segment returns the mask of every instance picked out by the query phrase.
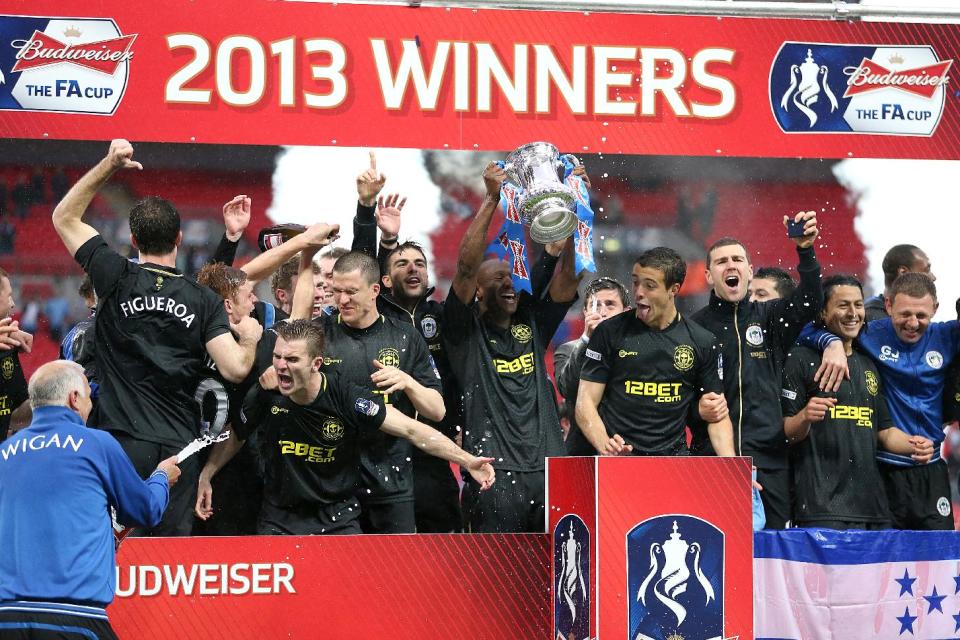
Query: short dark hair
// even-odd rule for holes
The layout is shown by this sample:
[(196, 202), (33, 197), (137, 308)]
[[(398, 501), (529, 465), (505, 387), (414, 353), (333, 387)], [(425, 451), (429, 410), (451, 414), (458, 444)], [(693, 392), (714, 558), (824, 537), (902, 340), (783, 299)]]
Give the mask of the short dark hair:
[(341, 246), (333, 246), (326, 249), (318, 255), (318, 258), (332, 258), (336, 260), (350, 252), (351, 251)]
[(78, 294), (85, 299), (95, 297), (95, 289), (88, 273), (83, 279), (78, 289)]
[(386, 258), (383, 263), (385, 268), (389, 266), (392, 257), (402, 251), (410, 249), (418, 251), (424, 258), (426, 261), (426, 254), (422, 246), (417, 242), (407, 240), (388, 252)]
[(706, 265), (709, 270), (711, 262), (711, 257), (712, 251), (725, 246), (739, 245), (747, 256), (749, 263), (749, 257), (745, 245), (737, 239), (729, 236), (725, 236), (720, 238), (711, 244), (706, 253)]
[(885, 287), (889, 288), (897, 278), (899, 269), (904, 268), (911, 271), (916, 259), (916, 253), (921, 251), (917, 246), (909, 244), (902, 244), (892, 247), (885, 255), (882, 262), (882, 268), (884, 275)]
[[(289, 291), (293, 284), (294, 279), (298, 276), (299, 272), (300, 258), (298, 254), (281, 265), (271, 277), (271, 290), (274, 294), (275, 299), (280, 302), (279, 298), (276, 295), (277, 290), (281, 290)], [(316, 262), (312, 262), (312, 269), (314, 274), (320, 274), (320, 267)]]
[(222, 263), (211, 263), (203, 266), (197, 275), (197, 283), (212, 290), (225, 300), (234, 300), (240, 288), (247, 280), (247, 276), (245, 272)]
[(679, 253), (669, 247), (655, 247), (644, 252), (635, 260), (635, 264), (641, 267), (657, 269), (663, 273), (665, 285), (668, 289), (676, 284), (681, 286), (686, 276), (686, 265)]
[(312, 359), (321, 356), (325, 345), (325, 337), (323, 328), (320, 323), (305, 319), (298, 319), (276, 323), (274, 328), (278, 335), (286, 341), (306, 340), (307, 344), (308, 354)]
[(774, 281), (774, 287), (781, 298), (786, 298), (793, 294), (797, 287), (797, 283), (793, 279), (787, 271), (779, 267), (770, 266), (759, 268), (754, 274), (754, 278), (768, 279)]
[(824, 309), (826, 308), (826, 304), (829, 300), (835, 288), (839, 286), (850, 286), (857, 287), (863, 295), (863, 289), (861, 281), (852, 275), (840, 273), (829, 276), (823, 279), (821, 283), (824, 299)]
[(937, 299), (936, 287), (932, 279), (926, 274), (914, 272), (905, 272), (895, 279), (890, 287), (888, 297), (891, 302), (895, 301), (896, 295), (901, 293), (914, 298), (922, 298), (929, 294), (936, 303)]
[(380, 272), (379, 264), (375, 258), (363, 252), (357, 251), (352, 251), (337, 259), (333, 268), (333, 272), (342, 274), (356, 271), (360, 271), (361, 276), (367, 284), (379, 284)]
[(171, 202), (156, 196), (149, 196), (135, 204), (129, 214), (129, 222), (130, 230), (139, 250), (143, 253), (150, 255), (158, 255), (170, 253), (175, 248), (178, 235), (180, 231), (180, 216)]
[(617, 291), (622, 304), (625, 308), (629, 306), (629, 298), (625, 286), (614, 278), (606, 277), (599, 277), (588, 283), (584, 291), (584, 308), (586, 308), (590, 299), (595, 296), (598, 292), (608, 290)]

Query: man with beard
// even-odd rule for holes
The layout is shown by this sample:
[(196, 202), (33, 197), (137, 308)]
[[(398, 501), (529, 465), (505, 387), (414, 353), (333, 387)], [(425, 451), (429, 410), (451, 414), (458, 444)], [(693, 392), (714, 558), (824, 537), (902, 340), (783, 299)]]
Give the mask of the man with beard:
[(487, 194), (460, 244), (457, 271), (444, 306), (445, 345), (454, 374), (462, 384), (464, 403), (463, 447), (472, 453), (496, 457), (500, 469), (510, 474), (509, 481), (498, 483), (492, 492), (481, 493), (476, 482), (468, 481), (464, 489), (463, 505), (465, 522), (471, 532), (543, 532), (544, 517), (544, 457), (563, 455), (562, 436), (553, 388), (544, 366), (544, 352), (577, 294), (578, 279), (574, 274), (572, 239), (567, 241), (562, 253), (560, 270), (554, 275), (545, 296), (518, 294), (513, 285), (511, 264), (497, 260), (483, 260), (489, 226), (499, 206), (501, 185), (506, 173), (495, 163), (489, 163), (483, 173)]
[[(693, 315), (694, 320), (716, 336), (721, 359), (721, 375), (725, 405), (733, 425), (736, 455), (752, 456), (757, 470), (757, 480), (763, 489), (760, 493), (764, 508), (767, 529), (783, 529), (790, 517), (789, 483), (786, 439), (783, 432), (783, 418), (779, 403), (783, 363), (804, 324), (813, 319), (823, 304), (819, 268), (812, 245), (819, 234), (815, 212), (796, 213), (794, 221), (803, 223), (804, 236), (790, 239), (796, 244), (799, 262), (800, 285), (791, 296), (768, 302), (750, 302), (748, 287), (753, 274), (746, 248), (737, 239), (726, 237), (715, 241), (707, 251), (706, 281), (713, 287), (708, 305)], [(703, 424), (693, 419), (691, 451), (698, 456), (712, 453)], [(788, 219), (785, 215), (782, 222), (787, 226)]]
[(921, 436), (910, 436), (893, 426), (876, 366), (869, 357), (853, 347), (864, 322), (864, 305), (861, 283), (851, 276), (835, 275), (823, 280), (825, 304), (816, 324), (841, 338), (851, 373), (836, 392), (821, 392), (814, 377), (821, 360), (821, 353), (808, 347), (798, 345), (790, 353), (785, 363), (782, 396), (785, 435), (790, 440), (794, 498), (793, 521), (797, 526), (839, 529), (888, 529), (892, 522), (888, 503), (876, 460), (878, 445), (884, 450), (910, 458), (918, 464), (926, 463), (933, 455), (933, 441)]
[[(628, 310), (600, 324), (595, 331), (585, 352), (575, 416), (586, 438), (600, 455), (625, 455), (668, 456), (689, 455), (685, 435), (686, 419), (695, 402), (706, 392), (719, 393), (722, 388), (718, 375), (717, 351), (714, 337), (699, 325), (683, 317), (676, 308), (675, 300), (686, 274), (686, 267), (681, 256), (668, 247), (657, 247), (641, 254), (633, 266), (634, 310)], [(721, 456), (734, 456), (731, 421), (725, 417), (707, 425), (707, 431), (714, 450)]]
[(570, 341), (557, 347), (554, 353), (554, 368), (559, 394), (565, 398), (570, 428), (565, 441), (566, 454), (573, 456), (592, 456), (597, 452), (586, 438), (576, 422), (575, 411), (581, 370), (584, 362), (586, 348), (597, 326), (608, 318), (621, 314), (629, 305), (626, 289), (619, 281), (608, 277), (602, 277), (594, 280), (588, 284), (584, 292), (584, 333), (576, 340)]
[(269, 391), (256, 385), (247, 396), (236, 435), (215, 447), (235, 451), (256, 428), (261, 431), (266, 470), (264, 496), (257, 533), (269, 535), (357, 534), (361, 532), (358, 519), (362, 512), (355, 496), (364, 437), (377, 430), (410, 442), (431, 454), (462, 465), (480, 486), (488, 488), (496, 481), (491, 458), (479, 458), (468, 454), (439, 432), (406, 416), (386, 401), (385, 394), (375, 394), (330, 371), (320, 372), (324, 362), (324, 335), (319, 323), (299, 319), (277, 325), (278, 338), (273, 350), (273, 364), (279, 390)]
[[(868, 323), (857, 338), (857, 344), (866, 352), (876, 365), (885, 389), (887, 404), (894, 423), (909, 435), (926, 438), (934, 442), (934, 453), (929, 461), (921, 462), (907, 455), (882, 450), (878, 456), (896, 529), (949, 530), (954, 529), (947, 467), (940, 455), (940, 446), (944, 440), (942, 402), (948, 369), (960, 350), (960, 326), (956, 320), (935, 323), (931, 321), (938, 307), (936, 288), (932, 280), (924, 273), (907, 272), (901, 275), (892, 283), (885, 301), (889, 317)], [(831, 332), (811, 326), (804, 327), (799, 343), (820, 350), (842, 348), (842, 340)], [(825, 387), (823, 380), (831, 377), (844, 378), (836, 374), (837, 366), (827, 364), (824, 350), (824, 362), (814, 376), (822, 388), (834, 390), (833, 386)]]

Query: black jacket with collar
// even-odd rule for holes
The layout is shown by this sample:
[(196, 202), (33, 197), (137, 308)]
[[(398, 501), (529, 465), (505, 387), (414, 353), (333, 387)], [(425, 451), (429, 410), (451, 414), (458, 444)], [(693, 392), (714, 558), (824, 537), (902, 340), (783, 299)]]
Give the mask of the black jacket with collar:
[[(715, 335), (720, 356), (719, 367), (734, 434), (734, 444), (738, 455), (752, 456), (757, 467), (768, 469), (781, 469), (787, 467), (786, 446), (780, 400), (783, 363), (803, 326), (814, 318), (823, 306), (820, 267), (812, 248), (798, 249), (800, 285), (790, 297), (766, 302), (751, 302), (746, 297), (739, 302), (727, 302), (711, 291), (709, 304), (694, 314), (692, 319)], [(706, 424), (697, 419), (692, 419), (693, 442), (691, 448), (693, 455), (712, 455), (713, 451), (707, 436)]]

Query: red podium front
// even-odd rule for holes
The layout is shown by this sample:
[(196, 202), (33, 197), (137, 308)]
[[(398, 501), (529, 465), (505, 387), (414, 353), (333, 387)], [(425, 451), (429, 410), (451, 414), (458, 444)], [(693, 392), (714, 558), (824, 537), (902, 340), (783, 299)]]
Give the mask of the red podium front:
[(700, 458), (584, 457), (547, 459), (547, 529), (553, 539), (553, 640), (617, 639), (642, 640), (709, 640), (735, 637), (752, 639), (752, 551), (751, 466), (749, 458)]

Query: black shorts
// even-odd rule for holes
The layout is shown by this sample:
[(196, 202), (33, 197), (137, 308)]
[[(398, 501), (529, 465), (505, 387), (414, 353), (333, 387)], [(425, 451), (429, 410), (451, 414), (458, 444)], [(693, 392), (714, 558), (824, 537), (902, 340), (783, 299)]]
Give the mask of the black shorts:
[(53, 611), (36, 611), (29, 608), (41, 606), (42, 603), (31, 603), (23, 610), (18, 610), (18, 602), (5, 602), (0, 605), (0, 640), (94, 640), (117, 640), (117, 636), (111, 627), (105, 611), (100, 609), (101, 615), (75, 615)]
[(764, 510), (766, 520), (765, 529), (776, 530), (784, 529), (791, 516), (790, 477), (789, 468), (777, 469), (765, 469), (757, 467), (757, 481), (762, 487), (760, 495)]
[(350, 535), (362, 533), (359, 523), (360, 506), (354, 497), (340, 502), (323, 505), (319, 504), (296, 507), (283, 507), (275, 505), (267, 499), (262, 502), (257, 524), (257, 535)]
[(413, 475), (414, 479), (414, 501), (416, 528), (418, 533), (449, 533), (462, 531), (462, 516), (460, 508), (460, 488), (448, 462), (432, 456), (414, 457)]
[(374, 534), (415, 533), (416, 529), (414, 510), (414, 502), (410, 500), (391, 502), (379, 502), (369, 503), (360, 499), (360, 527), (363, 533)]
[(905, 467), (883, 464), (879, 465), (889, 502), (895, 528), (909, 530), (954, 530), (954, 524), (948, 470), (946, 464), (942, 459), (929, 464)]
[(257, 462), (248, 441), (238, 454), (218, 472), (212, 481), (214, 513), (207, 521), (195, 520), (192, 536), (235, 536), (255, 534), (258, 516), (263, 497), (263, 483)]
[(463, 493), (463, 509), (465, 530), (470, 533), (543, 533), (545, 529), (545, 486), (544, 471), (522, 472), (498, 469), (495, 483), (489, 490), (481, 492), (477, 483), (467, 474), (464, 478), (466, 482)]
[[(179, 464), (181, 475), (177, 483), (171, 487), (168, 505), (159, 524), (151, 529), (136, 529), (132, 535), (137, 536), (156, 536), (161, 537), (190, 536), (194, 520), (193, 512), (196, 501), (197, 486), (201, 465), (199, 456), (192, 456)], [(141, 478), (147, 479), (162, 461), (178, 453), (183, 447), (175, 447), (136, 439), (126, 432), (110, 431), (127, 454)]]

